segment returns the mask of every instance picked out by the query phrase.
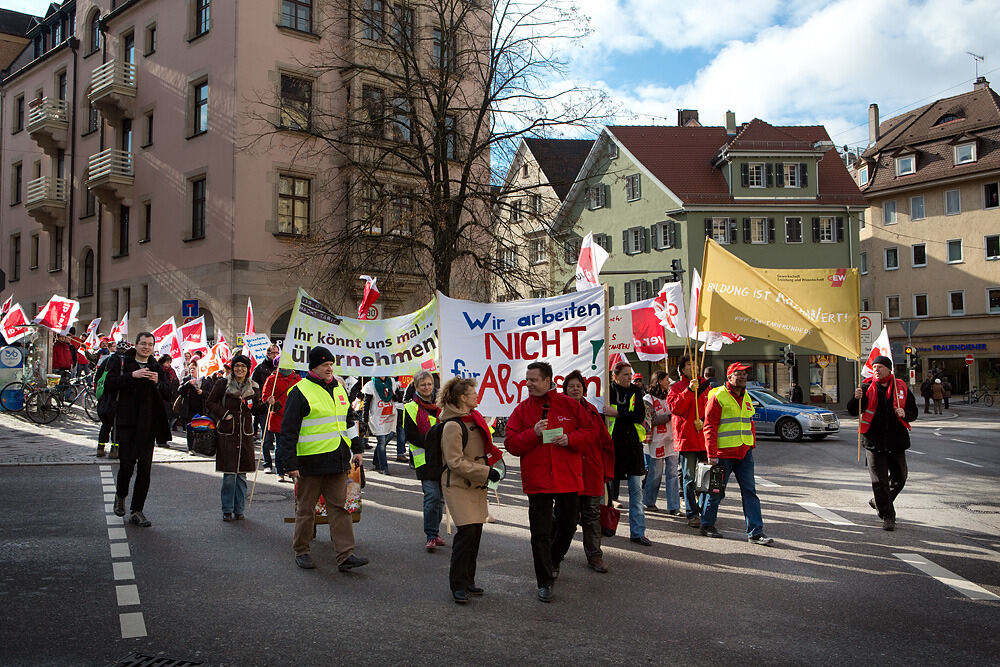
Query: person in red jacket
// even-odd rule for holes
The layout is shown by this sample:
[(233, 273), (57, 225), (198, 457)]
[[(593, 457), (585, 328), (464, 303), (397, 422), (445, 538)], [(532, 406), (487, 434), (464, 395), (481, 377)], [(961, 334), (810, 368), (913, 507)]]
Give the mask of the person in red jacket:
[[(679, 380), (671, 385), (667, 399), (667, 403), (672, 416), (673, 439), (675, 449), (679, 454), (682, 464), (682, 482), (688, 526), (699, 529), (701, 509), (695, 487), (697, 462), (708, 460), (700, 422), (704, 417), (711, 387), (709, 380), (694, 378), (694, 366), (689, 356), (681, 356), (678, 366)], [(697, 392), (697, 413), (695, 398)]]
[(598, 437), (588, 442), (587, 447), (583, 454), (583, 490), (579, 495), (580, 526), (582, 530), (584, 551), (590, 567), (598, 573), (609, 572), (602, 558), (601, 543), (600, 506), (606, 482), (614, 477), (614, 443), (604, 424), (603, 418), (596, 409), (586, 398), (586, 383), (581, 371), (575, 370), (566, 375), (563, 381), (563, 389), (566, 395), (580, 403), (593, 428), (597, 430)]
[(531, 544), (540, 602), (552, 602), (552, 587), (559, 570), (559, 564), (567, 552), (576, 528), (578, 494), (584, 489), (582, 454), (598, 435), (579, 403), (553, 389), (551, 364), (543, 362), (533, 362), (527, 366), (526, 381), (529, 397), (516, 406), (508, 420), (506, 428), (505, 448), (512, 454), (521, 458), (522, 487), (528, 497)]
[(53, 373), (58, 373), (61, 371), (68, 374), (75, 363), (76, 354), (69, 343), (67, 337), (62, 335), (57, 335), (52, 350), (52, 369)]
[(275, 455), (273, 468), (271, 464), (271, 448), (280, 434), (283, 412), (288, 390), (298, 382), (301, 378), (293, 369), (278, 369), (274, 370), (266, 379), (262, 390), (261, 399), (268, 404), (269, 408), (265, 426), (265, 434), (262, 446), (263, 455), (265, 460), (265, 470), (267, 474), (275, 474), (275, 468), (281, 482), (286, 481), (280, 458)]

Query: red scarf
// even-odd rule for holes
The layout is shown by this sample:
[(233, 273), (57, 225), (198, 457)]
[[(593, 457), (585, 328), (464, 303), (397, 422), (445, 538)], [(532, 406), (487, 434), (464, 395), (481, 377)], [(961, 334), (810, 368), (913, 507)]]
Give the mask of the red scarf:
[(491, 431), (483, 416), (478, 411), (474, 410), (470, 414), (462, 416), (461, 420), (466, 423), (471, 423), (480, 428), (483, 434), (483, 442), (487, 465), (493, 466), (497, 462), (502, 459), (502, 451), (493, 444)]
[(863, 434), (869, 430), (875, 412), (878, 406), (878, 398), (880, 390), (884, 393), (890, 404), (893, 414), (907, 430), (911, 429), (910, 424), (903, 418), (896, 415), (895, 410), (897, 403), (894, 399), (893, 390), (894, 386), (899, 398), (899, 402), (905, 407), (907, 392), (907, 384), (901, 379), (890, 375), (884, 380), (874, 380), (870, 383), (866, 393), (866, 408), (859, 420), (859, 430)]
[(424, 401), (419, 395), (415, 394), (413, 398), (418, 405), (416, 425), (421, 435), (424, 437), (431, 428), (430, 417), (439, 418), (440, 411), (440, 407), (433, 403)]

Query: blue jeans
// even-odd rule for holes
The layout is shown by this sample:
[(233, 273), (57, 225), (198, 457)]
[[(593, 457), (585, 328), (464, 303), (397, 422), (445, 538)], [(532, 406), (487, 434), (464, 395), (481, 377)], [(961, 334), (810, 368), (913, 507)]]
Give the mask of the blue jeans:
[(222, 511), (226, 513), (244, 514), (247, 485), (245, 473), (224, 473), (222, 482), (221, 495)]
[(702, 510), (702, 505), (699, 501), (696, 489), (696, 473), (699, 456), (699, 452), (693, 451), (679, 453), (682, 463), (682, 480), (685, 503), (686, 516), (688, 519), (700, 515)]
[(629, 516), (630, 538), (645, 537), (645, 519), (643, 503), (642, 482), (642, 477), (637, 475), (627, 477), (629, 496)]
[(679, 510), (680, 505), (677, 472), (677, 456), (674, 454), (665, 458), (656, 459), (646, 454), (647, 477), (646, 475), (643, 491), (643, 501), (646, 506), (654, 506), (665, 471), (666, 481), (666, 507), (669, 512)]
[(406, 445), (406, 438), (404, 426), (404, 413), (401, 409), (397, 411), (396, 436), (396, 447), (397, 457), (407, 456), (408, 452)]
[(438, 537), (445, 504), (440, 481), (434, 480), (422, 480), (421, 485), (423, 492), (423, 506), (424, 530), (427, 540)]
[[(752, 537), (763, 534), (763, 523), (760, 502), (755, 490), (753, 449), (747, 451), (746, 456), (742, 459), (718, 459), (718, 464), (722, 466), (725, 471), (724, 483), (728, 482), (730, 474), (734, 475), (741, 491), (743, 512), (746, 520), (746, 529), (748, 537)], [(718, 507), (725, 495), (724, 489), (719, 495), (708, 494), (701, 522), (701, 527), (714, 526), (717, 517)]]
[(388, 472), (387, 452), (386, 452), (388, 443), (393, 434), (386, 434), (384, 435), (376, 435), (376, 446), (373, 453), (373, 464), (376, 470), (384, 472)]

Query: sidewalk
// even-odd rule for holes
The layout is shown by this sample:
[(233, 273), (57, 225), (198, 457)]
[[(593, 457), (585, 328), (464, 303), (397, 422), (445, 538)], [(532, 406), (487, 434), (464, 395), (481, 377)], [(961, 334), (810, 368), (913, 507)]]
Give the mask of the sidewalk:
[[(38, 425), (28, 420), (22, 415), (0, 412), (0, 467), (28, 465), (89, 464), (112, 463), (108, 458), (95, 457), (99, 424), (63, 416), (48, 425)], [(185, 435), (174, 432), (171, 448), (155, 447), (153, 463), (169, 463), (212, 460), (207, 458), (188, 454)]]

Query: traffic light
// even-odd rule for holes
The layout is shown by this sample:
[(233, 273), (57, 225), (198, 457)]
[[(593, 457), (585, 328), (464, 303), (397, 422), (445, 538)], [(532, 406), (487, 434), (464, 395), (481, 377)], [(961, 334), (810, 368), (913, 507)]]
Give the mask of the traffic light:
[(683, 268), (683, 264), (681, 259), (673, 259), (671, 262), (671, 268), (670, 272), (671, 282), (676, 282), (682, 280), (682, 275), (685, 271)]
[(790, 346), (784, 348), (780, 348), (783, 354), (783, 362), (786, 366), (790, 366), (790, 367), (795, 365), (795, 355)]
[(906, 346), (904, 349), (904, 353), (906, 354), (908, 366), (912, 368), (916, 368), (920, 366), (920, 361), (915, 347), (911, 346)]

